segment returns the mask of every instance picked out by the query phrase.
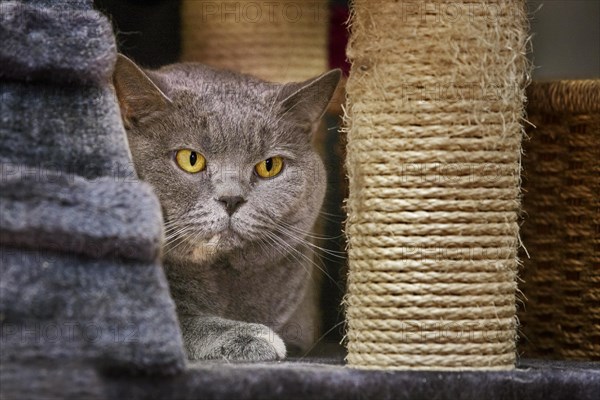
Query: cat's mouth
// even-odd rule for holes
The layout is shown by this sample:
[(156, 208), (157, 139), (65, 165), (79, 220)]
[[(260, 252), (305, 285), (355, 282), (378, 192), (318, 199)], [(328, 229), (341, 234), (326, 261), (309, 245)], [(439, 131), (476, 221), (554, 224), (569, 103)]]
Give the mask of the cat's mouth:
[(241, 242), (242, 238), (230, 224), (229, 226), (223, 229), (217, 233), (209, 239), (208, 243), (210, 243), (219, 250), (226, 250), (234, 247)]
[(198, 262), (208, 261), (219, 255), (225, 254), (243, 245), (243, 238), (230, 223), (221, 229), (208, 235), (201, 239), (197, 238), (189, 238), (190, 241), (188, 247), (187, 253), (190, 258)]
[(196, 261), (207, 261), (222, 253), (229, 251), (235, 247), (239, 241), (239, 237), (232, 230), (228, 229), (214, 235), (207, 240), (202, 240), (195, 244), (191, 251), (190, 257)]

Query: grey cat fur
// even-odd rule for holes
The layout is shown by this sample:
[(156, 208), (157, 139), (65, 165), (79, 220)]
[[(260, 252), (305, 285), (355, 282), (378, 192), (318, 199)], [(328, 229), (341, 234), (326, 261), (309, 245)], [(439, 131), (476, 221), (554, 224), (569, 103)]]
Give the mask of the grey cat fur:
[[(140, 177), (154, 187), (162, 205), (168, 237), (164, 261), (172, 295), (175, 300), (188, 356), (192, 359), (276, 360), (286, 355), (285, 343), (296, 351), (307, 351), (318, 336), (317, 278), (310, 234), (321, 207), (326, 187), (324, 165), (311, 145), (312, 135), (333, 94), (341, 75), (337, 69), (305, 82), (284, 84), (269, 83), (249, 76), (192, 63), (171, 65), (156, 71), (143, 71), (127, 58), (120, 55), (113, 79), (124, 119), (135, 167)], [(207, 160), (206, 170), (196, 174), (186, 173), (175, 164), (175, 152), (181, 149), (190, 149), (201, 153)], [(277, 177), (262, 179), (252, 172), (259, 161), (279, 155), (285, 159), (284, 169)], [(221, 199), (234, 196), (242, 199), (242, 204), (230, 217)]]
[(185, 355), (175, 310), (159, 258), (163, 236), (160, 206), (149, 185), (137, 180), (129, 155), (126, 138), (110, 82), (116, 57), (116, 46), (108, 20), (93, 10), (92, 1), (13, 1), (0, 4), (0, 151), (0, 383), (0, 398), (34, 398), (19, 392), (38, 384), (22, 377), (20, 370), (35, 370), (40, 364), (56, 368), (71, 362), (104, 371), (114, 370), (166, 374), (180, 372), (185, 368)]

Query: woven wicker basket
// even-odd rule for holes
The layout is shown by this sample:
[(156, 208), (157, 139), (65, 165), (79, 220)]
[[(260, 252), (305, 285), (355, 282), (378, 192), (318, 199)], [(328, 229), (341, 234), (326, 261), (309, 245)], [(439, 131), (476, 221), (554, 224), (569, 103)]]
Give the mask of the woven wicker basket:
[(528, 91), (528, 119), (538, 128), (529, 130), (530, 140), (524, 142), (524, 194), (523, 205), (526, 217), (522, 232), (523, 241), (531, 257), (522, 257), (525, 267), (522, 276), (525, 282), (520, 286), (526, 299), (524, 308), (519, 315), (522, 326), (521, 352), (524, 356), (600, 360), (600, 94), (600, 80), (581, 81), (561, 81), (533, 84)]

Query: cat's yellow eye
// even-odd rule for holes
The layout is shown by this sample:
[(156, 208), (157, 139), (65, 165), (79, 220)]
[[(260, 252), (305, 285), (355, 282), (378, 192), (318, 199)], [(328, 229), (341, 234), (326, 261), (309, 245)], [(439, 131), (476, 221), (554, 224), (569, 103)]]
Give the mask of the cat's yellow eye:
[(205, 169), (206, 163), (206, 159), (199, 153), (192, 150), (187, 149), (177, 150), (176, 157), (176, 161), (179, 167), (183, 170), (189, 173), (197, 173)]
[(255, 166), (255, 170), (258, 176), (262, 178), (271, 178), (277, 175), (282, 171), (284, 163), (283, 158), (276, 156), (277, 157), (272, 157), (262, 161)]

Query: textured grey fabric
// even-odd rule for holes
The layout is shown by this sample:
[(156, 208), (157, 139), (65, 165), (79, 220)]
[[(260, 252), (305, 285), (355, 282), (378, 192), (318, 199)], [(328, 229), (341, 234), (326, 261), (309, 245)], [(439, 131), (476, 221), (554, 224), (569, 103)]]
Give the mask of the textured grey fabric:
[(177, 372), (182, 366), (181, 342), (173, 305), (168, 295), (168, 287), (162, 270), (150, 262), (125, 262), (114, 259), (96, 259), (60, 252), (16, 249), (2, 246), (0, 274), (0, 307), (2, 336), (0, 362), (4, 364), (17, 360), (21, 363), (34, 363), (41, 358), (58, 362), (80, 360), (101, 369), (114, 369), (166, 374)]
[[(0, 8), (0, 249), (0, 378), (3, 387), (8, 381), (21, 392), (32, 386), (32, 380), (43, 382), (45, 372), (39, 369), (35, 377), (23, 378), (23, 371), (40, 363), (59, 370), (63, 364), (75, 363), (95, 371), (124, 371), (165, 374), (174, 374), (185, 369), (185, 358), (175, 309), (159, 259), (163, 233), (160, 206), (150, 187), (136, 179), (130, 158), (116, 100), (109, 84), (116, 55), (113, 37), (107, 19), (91, 9), (91, 1), (69, 1), (1, 2)], [(43, 398), (50, 393), (37, 392)]]
[[(134, 181), (131, 176), (128, 181), (115, 180), (111, 177), (88, 181), (76, 175), (27, 167), (11, 163), (9, 168), (4, 168), (4, 179), (0, 180), (0, 243), (9, 246), (20, 246), (36, 250), (53, 250), (86, 255), (92, 257), (126, 258), (152, 263), (159, 257), (161, 245), (162, 225), (159, 205), (149, 185)], [(35, 171), (35, 175), (28, 175), (22, 171)]]
[(57, 11), (61, 11), (66, 10), (70, 11), (75, 10), (82, 10), (87, 11), (91, 10), (93, 0), (21, 0), (20, 2), (24, 4), (40, 7), (49, 7)]
[[(0, 81), (0, 144), (0, 160), (5, 166), (5, 170), (11, 170), (10, 164), (21, 164), (33, 167), (59, 171), (89, 178), (105, 176), (121, 179), (134, 176), (133, 167), (130, 161), (126, 138), (120, 119), (119, 110), (113, 95), (106, 82), (103, 86), (61, 86), (54, 84), (36, 82), (30, 83)], [(20, 175), (35, 174), (22, 169)], [(0, 63), (0, 72), (4, 67)]]
[(0, 78), (27, 80), (40, 80), (70, 83), (100, 83), (110, 78), (116, 55), (116, 46), (109, 22), (102, 16), (90, 8), (91, 1), (69, 1), (4, 1), (0, 3), (0, 60)]

